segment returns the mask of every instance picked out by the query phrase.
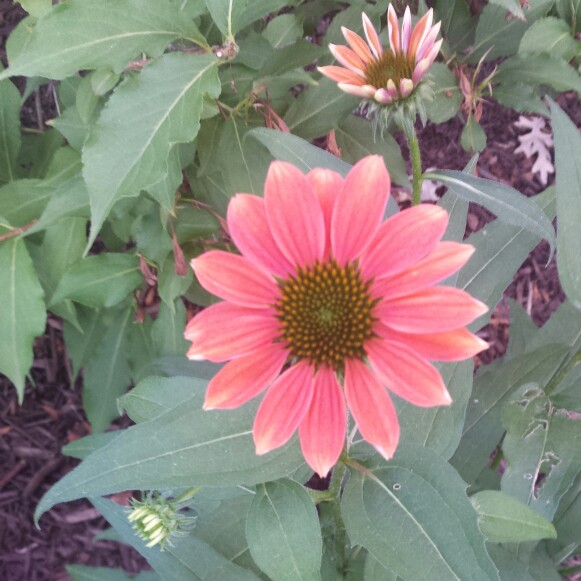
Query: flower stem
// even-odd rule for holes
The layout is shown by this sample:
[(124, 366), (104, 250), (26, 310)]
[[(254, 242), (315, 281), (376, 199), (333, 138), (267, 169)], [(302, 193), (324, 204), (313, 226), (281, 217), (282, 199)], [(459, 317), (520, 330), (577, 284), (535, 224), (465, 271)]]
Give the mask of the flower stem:
[(410, 152), (412, 168), (412, 178), (413, 182), (412, 203), (414, 206), (419, 205), (421, 201), (421, 189), (423, 177), (422, 172), (422, 167), (421, 156), (418, 139), (414, 127), (412, 123), (404, 123), (404, 131)]
[(344, 575), (346, 571), (347, 560), (345, 548), (346, 546), (346, 528), (342, 517), (340, 504), (341, 498), (341, 491), (344, 478), (347, 468), (342, 462), (338, 462), (333, 472), (329, 488), (329, 492), (333, 495), (334, 499), (331, 505), (331, 512), (335, 525), (335, 541), (337, 560), (337, 568), (338, 572)]

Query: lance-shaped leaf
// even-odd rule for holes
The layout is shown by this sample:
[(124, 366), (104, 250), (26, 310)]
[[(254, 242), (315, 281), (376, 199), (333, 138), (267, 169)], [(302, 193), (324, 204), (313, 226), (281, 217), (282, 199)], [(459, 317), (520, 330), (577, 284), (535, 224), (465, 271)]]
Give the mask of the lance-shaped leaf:
[(555, 527), (549, 521), (521, 502), (514, 498), (501, 492), (490, 490), (486, 490), (474, 494), (470, 499), (479, 515), (478, 522), (481, 531), (489, 541), (498, 543), (530, 541), (556, 537)]
[(209, 486), (250, 485), (280, 478), (291, 473), (304, 463), (295, 438), (290, 444), (262, 456), (256, 456), (252, 435), (252, 421), (257, 409), (258, 401), (232, 411), (203, 411), (199, 396), (160, 416), (127, 429), (110, 444), (94, 452), (79, 466), (58, 482), (43, 498), (37, 509), (37, 518), (56, 504), (82, 497), (104, 495), (124, 490), (143, 489), (158, 489), (197, 486)]
[(449, 187), (456, 195), (469, 201), (474, 202), (483, 206), (498, 216), (503, 222), (526, 229), (549, 242), (553, 253), (555, 244), (555, 234), (550, 221), (539, 206), (513, 188), (501, 183), (472, 176), (465, 173), (453, 170), (439, 170), (425, 175), (426, 179), (431, 179), (440, 181)]
[(384, 566), (405, 579), (441, 579), (461, 581), (498, 580), (497, 572), (485, 549), (484, 539), (477, 526), (477, 515), (465, 493), (466, 485), (455, 471), (436, 454), (419, 446), (400, 446), (393, 460), (364, 471), (353, 469), (345, 491), (341, 507), (348, 534), (353, 544), (362, 545)]
[(95, 256), (90, 256), (72, 265), (65, 273), (53, 294), (51, 304), (57, 304), (66, 299), (70, 299), (88, 306), (97, 308), (114, 306), (122, 300), (142, 282), (142, 275), (139, 269), (139, 261), (137, 257), (126, 254), (107, 253)]
[(139, 77), (129, 79), (117, 89), (106, 105), (83, 150), (84, 176), (89, 190), (92, 222), (89, 244), (92, 243), (114, 203), (122, 197), (137, 195), (141, 190), (160, 182), (168, 172), (167, 164), (172, 144), (190, 142), (196, 137), (205, 93), (217, 98), (220, 91), (220, 84), (217, 76), (216, 59), (211, 55), (193, 55), (182, 53), (172, 53), (166, 55), (143, 70)]
[(28, 42), (16, 51), (8, 49), (9, 68), (0, 74), (0, 78), (17, 75), (33, 76), (37, 75), (54, 79), (63, 79), (83, 69), (107, 68), (119, 73), (133, 59), (144, 53), (158, 57), (170, 42), (181, 37), (202, 45), (207, 43), (191, 19), (185, 18), (177, 2), (161, 0), (72, 0), (56, 6), (36, 23), (29, 32)]
[(125, 542), (129, 544), (143, 555), (155, 571), (165, 580), (180, 580), (203, 581), (217, 580), (224, 581), (258, 581), (259, 579), (254, 573), (236, 565), (223, 556), (211, 546), (192, 535), (188, 535), (182, 538), (177, 538), (160, 551), (158, 547), (147, 548), (145, 541), (141, 540), (135, 533), (127, 517), (127, 509), (107, 499), (96, 498), (91, 501), (108, 521)]
[(0, 184), (14, 180), (17, 176), (17, 160), (20, 150), (21, 145), (20, 124), (20, 114), (21, 100), (19, 91), (11, 81), (0, 81), (0, 102), (2, 105), (0, 108), (0, 143), (2, 144), (0, 148)]
[(571, 301), (577, 308), (581, 308), (581, 251), (581, 227), (581, 136), (578, 129), (569, 118), (555, 102), (551, 101), (551, 120), (554, 133), (556, 174), (557, 219), (558, 223), (557, 242), (557, 261), (559, 276), (563, 289)]
[(22, 239), (15, 237), (0, 243), (0, 272), (2, 272), (2, 282), (0, 286), (0, 372), (7, 376), (16, 386), (19, 402), (23, 400), (25, 378), (33, 359), (33, 339), (42, 334), (45, 328), (46, 314), (43, 298), (43, 291), (36, 275), (32, 261)]
[(351, 167), (350, 165), (299, 137), (288, 133), (265, 128), (256, 128), (246, 133), (246, 140), (250, 137), (257, 139), (265, 146), (276, 159), (292, 163), (302, 171), (307, 172), (316, 167), (321, 167), (333, 170), (345, 176)]
[(304, 487), (291, 480), (283, 480), (264, 484), (259, 486), (249, 511), (246, 530), (250, 551), (255, 561), (264, 572), (275, 581), (314, 580), (318, 578), (321, 565), (322, 547), (321, 531), (315, 506)]

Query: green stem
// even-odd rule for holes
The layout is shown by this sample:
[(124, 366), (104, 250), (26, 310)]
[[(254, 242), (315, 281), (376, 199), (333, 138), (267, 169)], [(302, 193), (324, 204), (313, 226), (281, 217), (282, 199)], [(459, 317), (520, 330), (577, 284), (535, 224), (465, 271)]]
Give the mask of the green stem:
[(581, 347), (573, 356), (570, 360), (557, 371), (548, 384), (545, 390), (545, 394), (549, 397), (555, 389), (571, 370), (579, 364), (581, 363)]
[(329, 492), (333, 495), (334, 499), (331, 505), (331, 510), (333, 518), (335, 522), (335, 540), (337, 559), (337, 570), (343, 575), (345, 574), (347, 562), (345, 549), (346, 545), (346, 528), (342, 517), (340, 504), (341, 498), (341, 490), (345, 474), (347, 470), (346, 466), (342, 462), (338, 462), (333, 472), (329, 488)]
[(423, 177), (422, 172), (422, 165), (419, 144), (415, 130), (411, 122), (404, 127), (404, 131), (410, 152), (412, 168), (412, 177), (413, 183), (412, 202), (413, 206), (421, 204), (421, 189)]

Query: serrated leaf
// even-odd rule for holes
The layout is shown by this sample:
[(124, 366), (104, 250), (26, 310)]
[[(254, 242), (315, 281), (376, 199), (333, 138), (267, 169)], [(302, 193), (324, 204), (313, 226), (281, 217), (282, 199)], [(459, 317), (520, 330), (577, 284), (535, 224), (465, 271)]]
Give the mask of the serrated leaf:
[(439, 180), (449, 187), (456, 195), (472, 202), (478, 203), (497, 215), (499, 219), (508, 224), (524, 228), (540, 238), (548, 241), (551, 246), (551, 253), (554, 252), (555, 242), (555, 234), (551, 222), (539, 206), (510, 186), (501, 183), (483, 179), (453, 170), (441, 170), (425, 174), (426, 179)]
[(276, 11), (286, 3), (285, 0), (205, 0), (207, 8), (218, 29), (226, 36), (233, 40), (236, 33), (249, 24), (261, 18), (265, 17), (268, 13)]
[(478, 520), (479, 528), (489, 542), (504, 543), (530, 541), (556, 537), (556, 531), (552, 523), (521, 502), (510, 496), (499, 491), (486, 490), (474, 494), (470, 499), (479, 515)]
[(351, 114), (335, 131), (337, 142), (341, 151), (341, 157), (349, 163), (353, 164), (368, 155), (377, 154), (382, 156), (389, 171), (392, 181), (411, 190), (411, 184), (407, 173), (406, 166), (401, 153), (400, 147), (391, 134), (387, 133), (376, 137), (369, 122)]
[(18, 169), (17, 162), (21, 146), (20, 123), (20, 115), (21, 99), (19, 91), (10, 80), (0, 81), (0, 143), (2, 144), (0, 148), (0, 184), (12, 181), (18, 177)]
[(224, 421), (224, 411), (203, 411), (199, 397), (149, 421), (141, 423), (126, 430), (111, 444), (93, 453), (79, 466), (58, 482), (44, 497), (37, 509), (37, 518), (56, 504), (82, 497), (103, 495), (123, 490), (144, 489), (158, 489), (197, 486), (211, 486), (250, 485), (283, 477), (293, 472), (304, 462), (296, 440), (264, 456), (256, 456), (252, 435), (252, 422), (259, 402), (253, 402), (235, 410), (228, 410), (228, 422)]
[(266, 146), (276, 159), (292, 163), (302, 171), (307, 172), (317, 167), (321, 167), (333, 170), (344, 176), (350, 171), (351, 166), (329, 153), (292, 134), (264, 128), (257, 128), (248, 132), (246, 139), (250, 137), (256, 139)]
[(117, 398), (125, 392), (130, 382), (130, 371), (128, 366), (126, 349), (127, 331), (133, 311), (131, 307), (122, 312), (118, 312), (116, 317), (104, 336), (94, 356), (87, 365), (84, 377), (83, 390), (83, 405), (88, 419), (94, 432), (102, 432), (108, 427), (112, 420), (118, 416), (117, 405)]
[[(63, 79), (82, 69), (93, 69), (108, 67), (118, 74), (134, 58), (144, 52), (152, 56), (159, 56), (170, 42), (180, 37), (205, 46), (205, 41), (193, 21), (183, 18), (177, 3), (166, 0), (101, 0), (97, 2), (90, 0), (71, 0), (66, 3), (57, 5), (31, 28), (27, 42), (17, 53), (8, 46), (9, 69), (0, 74), (0, 79), (15, 75), (38, 76), (54, 79)], [(68, 30), (69, 34), (63, 34), (63, 30)]]
[(31, 258), (22, 239), (15, 237), (0, 243), (0, 270), (3, 274), (0, 286), (0, 363), (0, 372), (7, 376), (15, 385), (19, 401), (22, 402), (24, 393), (25, 379), (33, 360), (33, 346), (34, 338), (42, 334), (45, 328), (46, 314), (42, 288), (37, 278)]
[(211, 55), (191, 55), (183, 53), (170, 53), (145, 68), (137, 78), (129, 79), (118, 87), (107, 103), (83, 150), (83, 174), (89, 190), (92, 221), (89, 245), (93, 242), (104, 221), (115, 202), (124, 196), (136, 196), (139, 191), (157, 183), (166, 175), (168, 158), (171, 144), (189, 142), (195, 138), (199, 127), (199, 121), (205, 93), (217, 98), (221, 88), (216, 74), (217, 60)]
[(560, 281), (567, 296), (577, 308), (581, 308), (581, 254), (578, 250), (581, 246), (581, 231), (579, 227), (581, 223), (581, 137), (578, 129), (569, 118), (555, 102), (550, 101), (551, 115), (555, 146), (556, 185), (558, 230), (557, 235), (557, 263)]
[(120, 302), (142, 282), (142, 275), (139, 268), (139, 258), (126, 254), (107, 253), (95, 256), (90, 256), (76, 263), (67, 270), (61, 279), (53, 295), (51, 304), (57, 304), (67, 298), (90, 307), (98, 308), (114, 306)]
[(320, 574), (322, 547), (321, 531), (315, 505), (303, 487), (289, 479), (263, 484), (258, 487), (248, 514), (246, 533), (251, 554), (258, 565), (267, 575), (275, 581), (313, 580), (320, 579)]
[(258, 581), (258, 577), (251, 572), (232, 563), (224, 557), (209, 545), (192, 535), (172, 540), (172, 545), (167, 544), (161, 552), (158, 547), (146, 548), (146, 542), (138, 537), (127, 518), (127, 508), (103, 498), (94, 498), (90, 501), (103, 515), (124, 540), (144, 556), (155, 571), (165, 580), (175, 580), (208, 581), (212, 580), (229, 581)]
[(294, 101), (285, 115), (284, 120), (292, 133), (306, 139), (311, 139), (322, 136), (338, 126), (340, 122), (348, 116), (358, 105), (358, 98), (345, 93), (338, 88), (336, 83), (323, 77), (319, 82), (318, 86), (305, 89)]
[(496, 570), (486, 552), (483, 538), (477, 526), (477, 515), (465, 493), (465, 484), (455, 471), (436, 454), (416, 446), (400, 446), (394, 458), (388, 463), (372, 468), (367, 472), (351, 469), (351, 477), (346, 487), (341, 506), (346, 528), (352, 543), (362, 545), (381, 563), (404, 579), (441, 579), (462, 581), (491, 580), (498, 579)]

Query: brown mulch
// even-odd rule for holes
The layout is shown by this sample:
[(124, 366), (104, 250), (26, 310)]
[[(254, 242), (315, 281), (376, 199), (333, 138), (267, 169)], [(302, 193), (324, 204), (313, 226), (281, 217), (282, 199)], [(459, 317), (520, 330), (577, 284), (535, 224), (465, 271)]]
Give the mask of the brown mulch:
[[(58, 581), (69, 579), (64, 569), (66, 564), (78, 563), (95, 566), (123, 567), (128, 573), (146, 569), (146, 563), (133, 549), (118, 543), (94, 540), (94, 535), (106, 527), (106, 523), (86, 500), (58, 506), (42, 518), (40, 531), (31, 521), (34, 509), (43, 494), (79, 462), (60, 454), (62, 446), (88, 433), (89, 429), (82, 410), (79, 381), (71, 384), (70, 369), (64, 351), (59, 322), (51, 318), (45, 335), (37, 340), (32, 375), (34, 386), (28, 385), (23, 406), (18, 405), (14, 389), (5, 378), (0, 377), (0, 581)], [(513, 125), (520, 115), (489, 103), (484, 109), (482, 125), (489, 138), (489, 145), (479, 158), (479, 175), (507, 183), (529, 196), (537, 194), (544, 189), (530, 170), (534, 162), (521, 155), (514, 157), (513, 152), (518, 145), (518, 131)], [(525, 307), (537, 325), (543, 324), (565, 298), (559, 284), (554, 258), (547, 268), (548, 246), (542, 242), (522, 266), (505, 294)], [(439, 126), (429, 125), (421, 131), (419, 137), (423, 153), (424, 167), (462, 169), (470, 157), (458, 144), (463, 123), (456, 119)], [(482, 363), (504, 354), (508, 340), (509, 326), (508, 304), (504, 299), (496, 309), (491, 322), (479, 333), (493, 345), (481, 358)], [(4, 39), (24, 13), (18, 5), (6, 0), (0, 0), (0, 39)], [(491, 214), (477, 206), (471, 206), (468, 231), (476, 231), (492, 219)], [(575, 95), (567, 95), (558, 100), (577, 124), (581, 127), (581, 109)], [(37, 122), (38, 104), (33, 99), (24, 108), (30, 126)], [(0, 56), (4, 56), (3, 48), (0, 44)]]

